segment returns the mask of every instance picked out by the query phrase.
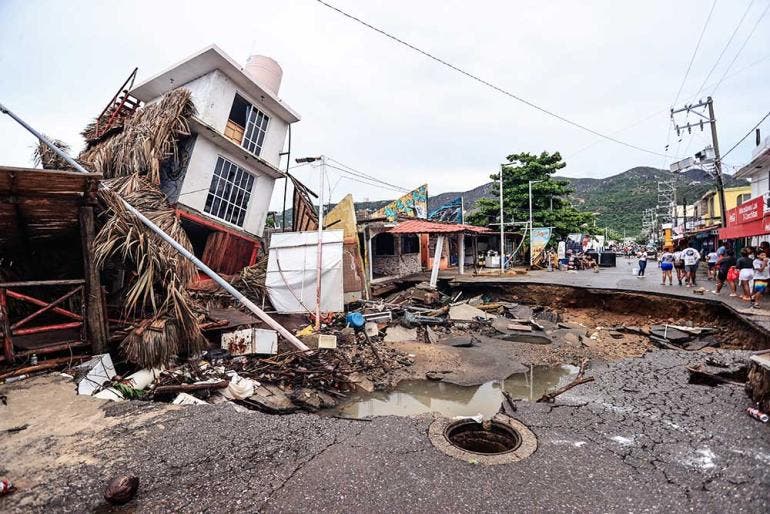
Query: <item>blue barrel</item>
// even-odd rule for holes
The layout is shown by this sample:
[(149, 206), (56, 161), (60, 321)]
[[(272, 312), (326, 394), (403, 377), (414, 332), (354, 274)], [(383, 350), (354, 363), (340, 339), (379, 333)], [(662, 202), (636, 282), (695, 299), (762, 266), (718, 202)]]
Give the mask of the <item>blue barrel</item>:
[(364, 327), (366, 320), (363, 315), (359, 312), (349, 312), (346, 316), (346, 321), (349, 326), (355, 329), (360, 329)]

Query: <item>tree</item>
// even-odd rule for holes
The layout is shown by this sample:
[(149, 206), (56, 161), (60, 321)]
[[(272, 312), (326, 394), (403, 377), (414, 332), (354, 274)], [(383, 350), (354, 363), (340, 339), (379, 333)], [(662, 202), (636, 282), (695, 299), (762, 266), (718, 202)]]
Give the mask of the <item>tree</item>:
[[(511, 154), (507, 158), (508, 164), (501, 166), (503, 177), (503, 200), (505, 223), (529, 221), (529, 181), (540, 181), (532, 185), (533, 227), (553, 227), (556, 235), (563, 237), (572, 232), (589, 232), (593, 229), (594, 213), (579, 211), (572, 206), (567, 197), (572, 192), (567, 181), (555, 179), (552, 175), (566, 166), (559, 152), (552, 153), (542, 152), (539, 156), (528, 153)], [(499, 174), (489, 175), (493, 181), (492, 196), (478, 201), (476, 210), (467, 216), (468, 222), (476, 225), (485, 226), (491, 223), (499, 222)]]

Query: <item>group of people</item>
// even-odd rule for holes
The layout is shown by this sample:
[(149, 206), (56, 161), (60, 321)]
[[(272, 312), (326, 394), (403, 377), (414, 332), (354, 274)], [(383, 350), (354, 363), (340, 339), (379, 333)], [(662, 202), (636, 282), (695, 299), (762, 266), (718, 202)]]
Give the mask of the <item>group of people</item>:
[(731, 291), (730, 296), (734, 297), (739, 296), (738, 288), (740, 288), (740, 298), (751, 303), (753, 308), (759, 308), (759, 302), (765, 294), (770, 280), (770, 243), (764, 242), (758, 247), (745, 247), (740, 250), (740, 257), (736, 258), (734, 249), (723, 246), (719, 248), (714, 266), (715, 271), (714, 276), (716, 280), (716, 288), (713, 293), (719, 294), (726, 283)]
[[(716, 280), (716, 288), (711, 292), (719, 295), (726, 283), (731, 290), (730, 297), (738, 297), (740, 288), (740, 298), (751, 303), (752, 307), (759, 308), (759, 302), (766, 293), (770, 279), (770, 243), (764, 241), (759, 247), (745, 247), (740, 250), (740, 257), (736, 258), (735, 252), (731, 245), (725, 244), (703, 256), (693, 247), (682, 248), (675, 251), (671, 248), (665, 248), (658, 261), (661, 272), (661, 285), (673, 285), (674, 273), (680, 286), (696, 287), (698, 270), (701, 260), (705, 260), (708, 268), (707, 280)], [(639, 276), (643, 277), (647, 262), (647, 252), (639, 252)]]

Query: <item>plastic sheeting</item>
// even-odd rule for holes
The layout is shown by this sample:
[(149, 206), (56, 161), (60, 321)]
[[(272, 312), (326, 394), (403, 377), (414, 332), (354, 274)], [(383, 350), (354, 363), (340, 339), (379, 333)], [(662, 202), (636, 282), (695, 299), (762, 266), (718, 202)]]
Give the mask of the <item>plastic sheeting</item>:
[[(266, 285), (271, 303), (278, 313), (314, 313), (316, 302), (316, 280), (318, 232), (297, 232), (275, 233), (271, 235), (266, 278)], [(327, 230), (323, 232), (320, 312), (340, 312), (344, 311), (343, 294), (343, 230)]]

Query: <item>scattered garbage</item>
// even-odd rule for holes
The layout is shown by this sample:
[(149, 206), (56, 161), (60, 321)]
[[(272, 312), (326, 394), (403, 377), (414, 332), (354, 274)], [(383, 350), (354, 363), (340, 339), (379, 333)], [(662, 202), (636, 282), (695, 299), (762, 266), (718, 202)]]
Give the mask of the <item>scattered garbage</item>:
[(121, 505), (129, 502), (135, 495), (139, 486), (139, 478), (135, 476), (119, 476), (111, 480), (105, 488), (104, 495), (105, 500), (112, 504)]
[(0, 482), (0, 496), (2, 496), (15, 492), (16, 488), (13, 483), (6, 479), (2, 479)]
[(768, 414), (764, 413), (758, 409), (752, 407), (748, 407), (746, 411), (747, 411), (748, 415), (755, 419), (760, 421), (763, 423), (767, 423), (770, 421), (770, 417)]

